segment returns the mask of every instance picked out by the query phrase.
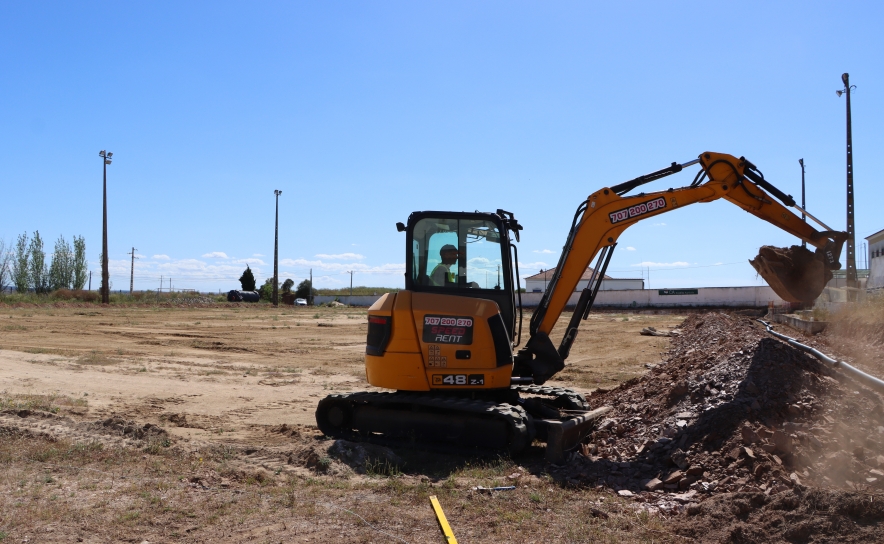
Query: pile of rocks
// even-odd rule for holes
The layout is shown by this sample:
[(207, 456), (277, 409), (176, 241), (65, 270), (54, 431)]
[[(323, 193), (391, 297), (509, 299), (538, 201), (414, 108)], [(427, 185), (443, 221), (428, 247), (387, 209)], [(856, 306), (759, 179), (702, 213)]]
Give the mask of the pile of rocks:
[(804, 484), (832, 488), (873, 490), (884, 483), (884, 404), (877, 394), (827, 369), (811, 357), (767, 335), (762, 328), (748, 317), (712, 313), (692, 316), (683, 323), (663, 361), (644, 377), (628, 381), (612, 391), (595, 391), (589, 399), (593, 406), (610, 405), (613, 409), (568, 464), (556, 470), (558, 476), (573, 485), (604, 485), (662, 510), (685, 510), (708, 494), (722, 492), (753, 492), (771, 496)]

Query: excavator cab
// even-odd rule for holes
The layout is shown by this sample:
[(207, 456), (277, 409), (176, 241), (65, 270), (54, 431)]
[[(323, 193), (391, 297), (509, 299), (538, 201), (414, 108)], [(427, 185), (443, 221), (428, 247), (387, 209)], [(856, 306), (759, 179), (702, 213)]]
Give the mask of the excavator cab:
[(512, 272), (515, 247), (510, 240), (510, 233), (521, 228), (511, 214), (500, 209), (499, 213), (425, 211), (412, 213), (404, 229), (406, 233), (406, 269), (405, 280), (406, 290), (416, 293), (430, 293), (493, 301), (499, 309), (508, 337), (512, 343), (517, 325), (516, 319), (517, 307), (513, 282), (518, 280)]

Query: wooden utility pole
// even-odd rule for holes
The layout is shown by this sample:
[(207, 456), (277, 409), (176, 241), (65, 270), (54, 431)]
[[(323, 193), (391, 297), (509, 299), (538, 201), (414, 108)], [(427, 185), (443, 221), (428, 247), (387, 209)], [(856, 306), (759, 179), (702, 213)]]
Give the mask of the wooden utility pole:
[(134, 260), (137, 258), (135, 254), (137, 250), (133, 246), (130, 254), (132, 258), (131, 262), (130, 277), (130, 295), (133, 294), (134, 288)]
[(353, 284), (353, 275), (354, 271), (348, 271), (351, 277), (350, 286), (350, 295), (352, 298), (353, 292), (352, 294)]

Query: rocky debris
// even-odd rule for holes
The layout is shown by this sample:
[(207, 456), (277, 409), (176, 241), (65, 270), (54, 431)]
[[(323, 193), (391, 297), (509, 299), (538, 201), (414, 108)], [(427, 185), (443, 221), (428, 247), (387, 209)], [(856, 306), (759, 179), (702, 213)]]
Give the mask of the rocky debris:
[(778, 295), (785, 301), (798, 303), (805, 302), (813, 302), (822, 292), (828, 282), (833, 276), (832, 272), (826, 267), (822, 259), (805, 247), (794, 245), (789, 248), (783, 248), (771, 246), (761, 246), (758, 254), (750, 263), (774, 291)]
[(388, 472), (402, 465), (403, 460), (390, 449), (385, 447), (368, 443), (358, 443), (340, 439), (328, 448), (328, 454), (348, 465), (356, 471), (362, 473), (371, 470), (378, 472)]
[(769, 502), (774, 496), (805, 486), (875, 493), (884, 485), (884, 430), (884, 405), (878, 395), (853, 382), (837, 377), (814, 359), (769, 336), (748, 317), (711, 313), (688, 317), (662, 363), (641, 378), (633, 379), (610, 391), (597, 390), (588, 399), (593, 406), (606, 405), (614, 407), (566, 466), (552, 468), (552, 473), (572, 486), (592, 485), (633, 492), (635, 500), (659, 512), (676, 513), (717, 493), (755, 493)]
[(649, 336), (666, 337), (670, 337), (679, 335), (681, 331), (677, 329), (673, 329), (672, 331), (659, 331), (654, 327), (645, 327), (640, 331), (640, 335)]
[(167, 433), (164, 429), (158, 426), (148, 423), (140, 425), (134, 421), (124, 419), (118, 416), (111, 416), (113, 417), (87, 424), (91, 429), (108, 434), (114, 434), (120, 436), (141, 440), (155, 438), (166, 437)]

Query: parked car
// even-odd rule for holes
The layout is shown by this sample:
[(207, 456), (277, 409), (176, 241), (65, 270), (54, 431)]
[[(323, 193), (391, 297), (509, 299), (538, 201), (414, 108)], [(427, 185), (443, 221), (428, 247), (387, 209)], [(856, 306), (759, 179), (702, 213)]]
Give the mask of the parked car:
[(302, 306), (306, 306), (307, 304), (307, 300), (303, 298), (296, 298), (295, 301), (295, 305)]

